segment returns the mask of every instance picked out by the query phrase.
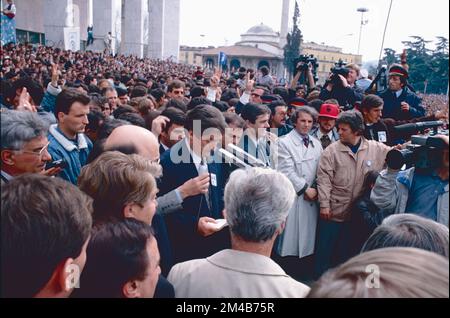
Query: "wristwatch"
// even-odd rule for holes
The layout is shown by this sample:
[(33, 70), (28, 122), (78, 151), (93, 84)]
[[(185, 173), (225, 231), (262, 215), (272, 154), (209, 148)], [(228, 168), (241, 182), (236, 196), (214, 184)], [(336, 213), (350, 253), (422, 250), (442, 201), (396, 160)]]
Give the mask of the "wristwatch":
[(300, 196), (304, 194), (304, 193), (309, 187), (308, 183), (305, 183), (305, 185), (302, 189), (297, 192), (297, 195)]

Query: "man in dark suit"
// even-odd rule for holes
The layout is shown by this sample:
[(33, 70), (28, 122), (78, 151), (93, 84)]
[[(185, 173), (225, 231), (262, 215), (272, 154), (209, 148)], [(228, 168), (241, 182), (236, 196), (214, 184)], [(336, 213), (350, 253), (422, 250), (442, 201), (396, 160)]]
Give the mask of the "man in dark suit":
[[(268, 143), (272, 141), (274, 145), (276, 140), (270, 140), (275, 137), (265, 130), (270, 128), (269, 122), (271, 111), (266, 105), (248, 103), (240, 116), (246, 121), (247, 128), (244, 133), (239, 142), (238, 148), (239, 147), (252, 156), (260, 160), (269, 167), (271, 163), (271, 145)], [(249, 160), (243, 160), (248, 164)]]
[(165, 216), (172, 245), (175, 263), (196, 258), (206, 257), (215, 251), (225, 248), (229, 245), (229, 234), (227, 230), (219, 231), (214, 227), (215, 219), (222, 219), (223, 201), (222, 170), (219, 164), (212, 161), (211, 153), (221, 141), (226, 125), (223, 115), (215, 108), (208, 105), (199, 105), (187, 114), (185, 128), (188, 132), (186, 138), (174, 145), (171, 150), (164, 153), (161, 159), (161, 164), (163, 168), (163, 176), (160, 181), (159, 187), (161, 196), (184, 184), (188, 180), (194, 179), (203, 185), (202, 193), (186, 198), (182, 204), (182, 209), (172, 214)]
[(159, 136), (159, 149), (161, 157), (162, 154), (173, 146), (178, 142), (184, 138), (184, 126), (186, 119), (186, 115), (183, 111), (179, 109), (174, 107), (170, 107), (162, 112), (161, 115), (167, 118), (168, 120), (166, 123)]

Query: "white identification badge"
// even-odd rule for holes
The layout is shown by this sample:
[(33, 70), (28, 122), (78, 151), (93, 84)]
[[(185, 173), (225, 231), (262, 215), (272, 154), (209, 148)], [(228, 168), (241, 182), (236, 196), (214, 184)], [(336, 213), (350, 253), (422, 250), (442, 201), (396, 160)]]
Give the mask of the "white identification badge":
[(211, 173), (211, 182), (212, 186), (217, 187), (217, 178), (216, 174)]
[(387, 142), (387, 136), (385, 131), (379, 131), (378, 134), (378, 141), (383, 143)]

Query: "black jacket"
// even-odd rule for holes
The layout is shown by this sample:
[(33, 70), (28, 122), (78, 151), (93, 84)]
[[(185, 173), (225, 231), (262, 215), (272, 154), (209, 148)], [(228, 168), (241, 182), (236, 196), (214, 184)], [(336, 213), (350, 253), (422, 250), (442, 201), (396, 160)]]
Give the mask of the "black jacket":
[(362, 101), (363, 97), (363, 93), (357, 86), (344, 88), (342, 87), (333, 87), (331, 92), (326, 89), (326, 85), (320, 92), (319, 99), (325, 101), (329, 99), (334, 99), (338, 100), (340, 106), (343, 106), (349, 108), (353, 108), (356, 102)]
[[(425, 116), (425, 110), (421, 103), (422, 102), (421, 98), (411, 91), (406, 86), (399, 97), (396, 96), (396, 93), (388, 89), (380, 93), (379, 96), (383, 99), (384, 103), (383, 114), (383, 118), (392, 118), (396, 120), (409, 120), (411, 119)], [(410, 108), (408, 112), (402, 111), (401, 106), (402, 101), (410, 104)]]
[(384, 143), (387, 145), (392, 145), (393, 140), (391, 134), (391, 133), (386, 124), (381, 120), (371, 126), (365, 125), (364, 136), (367, 140), (373, 140)]

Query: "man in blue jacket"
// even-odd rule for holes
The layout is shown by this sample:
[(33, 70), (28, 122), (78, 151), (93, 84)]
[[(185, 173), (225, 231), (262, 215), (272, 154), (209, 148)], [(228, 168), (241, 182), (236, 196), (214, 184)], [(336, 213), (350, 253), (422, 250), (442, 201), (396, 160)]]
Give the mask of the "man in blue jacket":
[(50, 143), (48, 150), (54, 160), (64, 159), (66, 165), (59, 175), (62, 178), (76, 185), (81, 169), (87, 162), (87, 158), (92, 148), (92, 143), (84, 133), (86, 125), (89, 123), (87, 116), (90, 110), (89, 107), (90, 98), (86, 95), (75, 89), (65, 89), (58, 95), (56, 99), (55, 116), (58, 120), (58, 124), (50, 126), (48, 139)]
[(408, 73), (406, 69), (399, 65), (394, 64), (389, 71), (389, 85), (388, 89), (380, 93), (380, 97), (384, 100), (383, 118), (392, 118), (396, 120), (408, 120), (425, 116), (425, 110), (421, 103), (421, 98), (419, 97), (407, 87)]

